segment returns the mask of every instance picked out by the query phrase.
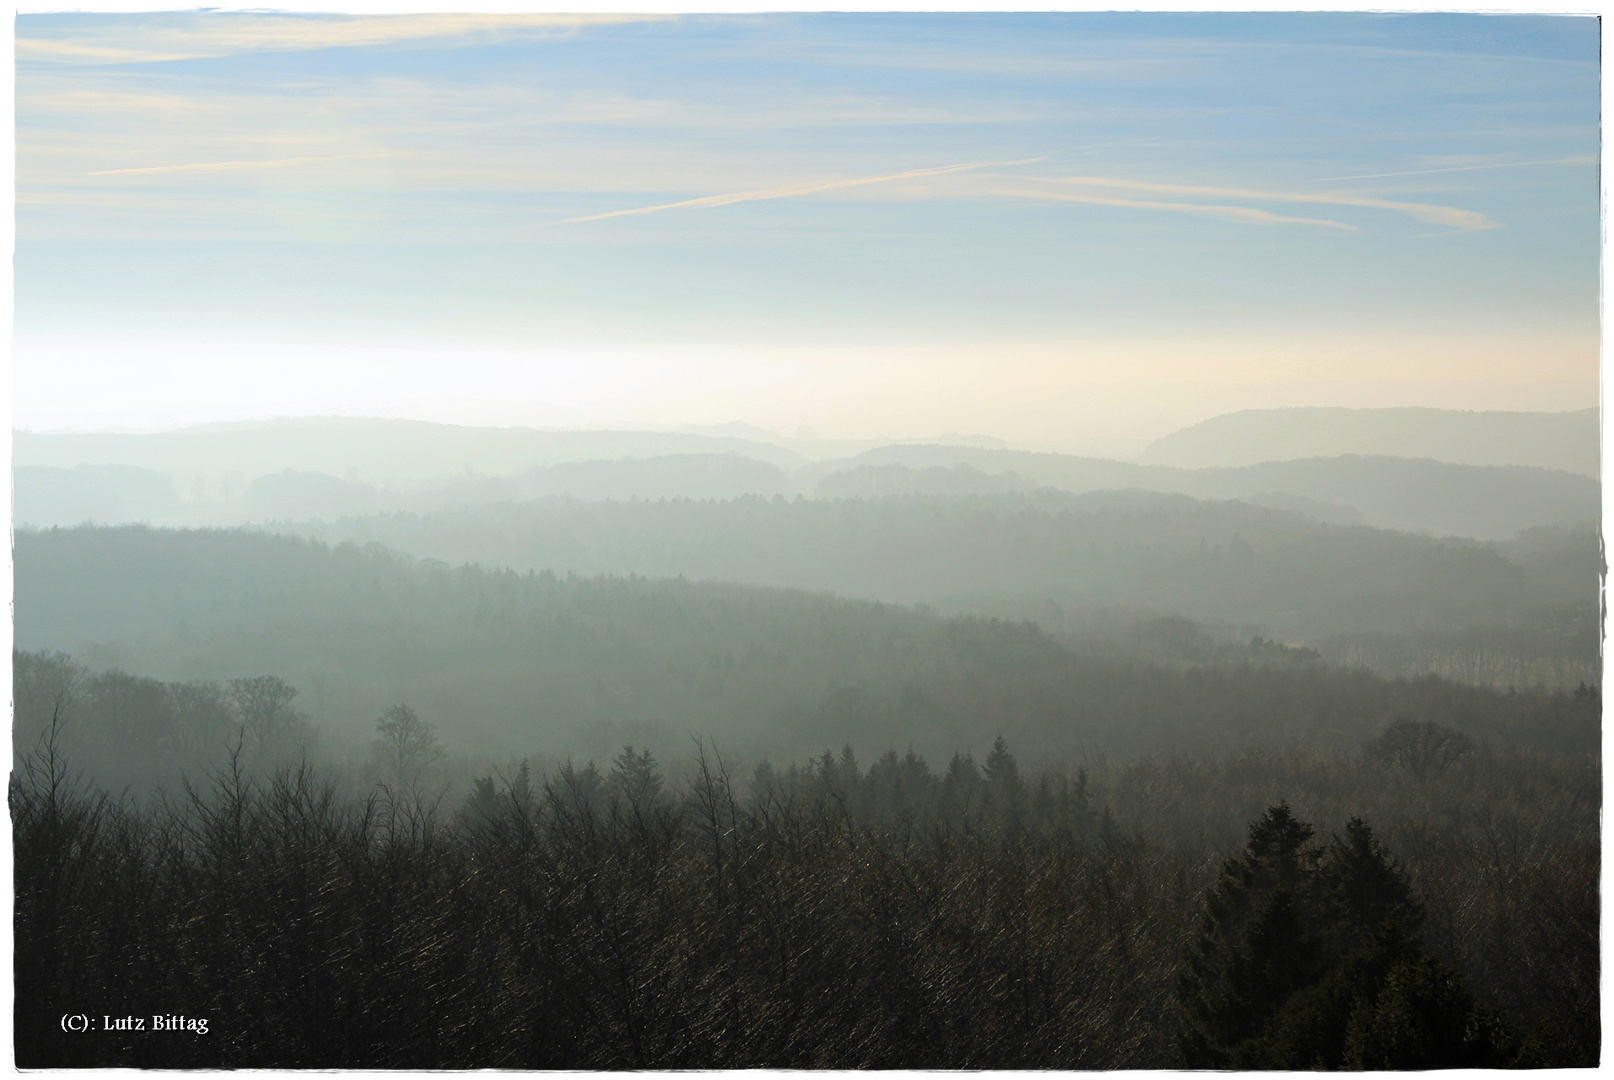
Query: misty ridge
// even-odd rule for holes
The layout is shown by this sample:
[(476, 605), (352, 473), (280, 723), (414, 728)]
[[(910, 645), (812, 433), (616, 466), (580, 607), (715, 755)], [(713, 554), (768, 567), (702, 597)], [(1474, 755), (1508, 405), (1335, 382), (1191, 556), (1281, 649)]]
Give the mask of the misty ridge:
[(1475, 465), (1523, 465), (1596, 477), (1600, 475), (1598, 410), (1594, 408), (1565, 413), (1473, 412), (1427, 408), (1346, 409), (1342, 408), (1293, 408), (1241, 411), (1214, 417), (1153, 441), (1139, 456), (1140, 462), (1183, 467), (1235, 467), (1276, 460), (1368, 453), (1399, 458), (1419, 458)]
[[(1435, 410), (1287, 409), (1228, 414), (1156, 441), (1134, 462), (1015, 451), (984, 437), (943, 436), (930, 443), (880, 446), (837, 457), (849, 444), (777, 436), (739, 424), (744, 435), (625, 432), (568, 432), (458, 427), (411, 421), (317, 419), (211, 425), (148, 435), (14, 433), (16, 519), (37, 526), (82, 524), (228, 525), (341, 517), (564, 496), (586, 500), (859, 497), (899, 494), (980, 494), (1048, 488), (1074, 493), (1132, 488), (1208, 499), (1256, 501), (1331, 521), (1445, 535), (1505, 540), (1528, 527), (1595, 520), (1599, 514), (1596, 410), (1561, 414), (1451, 413)], [(1249, 460), (1224, 465), (1229, 454)]]
[[(1601, 693), (1599, 479), (1564, 468), (1587, 438), (1586, 415), (1455, 414), (1394, 445), (1452, 457), (1391, 457), (1372, 443), (1408, 418), (1301, 409), (1298, 417), (1235, 413), (1162, 440), (1143, 455), (1224, 462), (1189, 467), (1014, 450), (982, 438), (855, 448), (743, 429), (677, 434), (472, 429), (393, 421), (274, 421), (146, 435), (15, 435), (13, 821), (28, 996), (213, 1013), (216, 1027), (255, 1031), (225, 1048), (63, 1040), (44, 1016), (19, 1010), (20, 1063), (206, 1066), (1337, 1068), (1588, 1064), (1600, 1053), (1597, 970)], [(1274, 940), (1294, 985), (1238, 984), (1233, 957)]]
[[(149, 435), (17, 435), (18, 604), (39, 613), (18, 623), (18, 646), (115, 657), (124, 630), (69, 619), (49, 599), (56, 580), (40, 566), (41, 600), (32, 601), (34, 552), (81, 550), (83, 543), (28, 530), (85, 524), (249, 528), (336, 545), (380, 546), (412, 560), (522, 572), (672, 578), (818, 591), (856, 599), (931, 606), (937, 613), (1029, 620), (1069, 644), (1181, 661), (1207, 659), (1221, 643), (1270, 638), (1316, 650), (1330, 661), (1394, 676), (1434, 673), (1481, 685), (1570, 687), (1597, 679), (1600, 485), (1594, 476), (1518, 464), (1470, 464), (1463, 454), (1538, 462), (1574, 452), (1595, 462), (1595, 413), (1531, 414), (1315, 409), (1232, 413), (1159, 440), (1145, 458), (1208, 439), (1264, 459), (1260, 464), (1189, 469), (1011, 450), (982, 439), (872, 447), (850, 457), (808, 461), (797, 451), (838, 449), (734, 424), (715, 433), (577, 432), (461, 428), (404, 421), (314, 420), (220, 425)], [(1371, 452), (1385, 432), (1421, 449), (1443, 449), (1458, 460), (1402, 459)], [(1192, 621), (1191, 645), (1140, 646), (1171, 619)], [(1339, 457), (1283, 459), (1325, 445), (1354, 451)], [(152, 598), (152, 611), (177, 602), (167, 594)], [(157, 580), (185, 571), (152, 568)]]

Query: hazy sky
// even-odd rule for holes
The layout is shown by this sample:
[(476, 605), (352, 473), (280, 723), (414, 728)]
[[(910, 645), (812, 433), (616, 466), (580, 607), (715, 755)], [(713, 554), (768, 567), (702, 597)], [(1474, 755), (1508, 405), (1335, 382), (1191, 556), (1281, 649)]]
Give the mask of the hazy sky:
[(1513, 16), (1185, 15), (579, 17), (572, 16), (23, 15), (17, 24), (16, 424), (38, 428), (146, 427), (208, 419), (332, 412), (555, 426), (679, 425), (737, 420), (848, 437), (978, 431), (1042, 447), (1147, 438), (1230, 408), (1303, 403), (1557, 409), (1595, 405), (1598, 368), (1598, 31), (1595, 19)]

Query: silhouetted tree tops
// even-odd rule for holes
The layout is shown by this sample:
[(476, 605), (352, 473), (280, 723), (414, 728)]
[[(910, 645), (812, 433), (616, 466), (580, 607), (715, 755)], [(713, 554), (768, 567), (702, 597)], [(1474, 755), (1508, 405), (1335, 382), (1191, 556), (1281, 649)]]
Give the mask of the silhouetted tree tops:
[[(489, 771), (441, 814), (434, 794), (391, 783), (347, 791), (303, 766), (255, 770), (241, 748), (177, 798), (117, 801), (75, 782), (50, 725), (13, 778), (19, 1063), (26, 1066), (504, 1068), (798, 1067), (1017, 1068), (1386, 1068), (1595, 1062), (1598, 1050), (1596, 766), (1483, 750), (1446, 775), (1421, 777), (1371, 758), (1252, 754), (1222, 761), (1179, 756), (1102, 771), (1102, 800), (1088, 770), (1024, 769), (1002, 736), (982, 758), (959, 752), (937, 771), (918, 752), (886, 750), (864, 766), (850, 746), (783, 768), (762, 761), (742, 783), (710, 746), (673, 779), (648, 750), (625, 745), (603, 771), (590, 762)], [(1326, 845), (1283, 802), (1253, 823), (1243, 852), (1219, 866), (1207, 857), (1207, 822), (1273, 785), (1372, 804), (1416, 869), (1421, 897), (1366, 823), (1352, 817)], [(209, 1015), (216, 1038), (175, 1040), (62, 1033), (61, 1001), (87, 1012)], [(425, 721), (396, 707), (381, 719), (419, 733)], [(1528, 1036), (1518, 1055), (1492, 1010)]]
[(1343, 836), (1324, 846), (1313, 845), (1313, 830), (1281, 802), (1252, 825), (1246, 851), (1226, 863), (1206, 902), (1199, 930), (1178, 987), (1186, 1018), (1180, 1044), (1184, 1064), (1192, 1068), (1287, 1070), (1312, 1069), (1413, 1069), (1500, 1066), (1510, 1059), (1513, 1050), (1499, 1021), (1478, 1008), (1455, 972), (1421, 945), (1422, 907), (1365, 822), (1352, 817)]

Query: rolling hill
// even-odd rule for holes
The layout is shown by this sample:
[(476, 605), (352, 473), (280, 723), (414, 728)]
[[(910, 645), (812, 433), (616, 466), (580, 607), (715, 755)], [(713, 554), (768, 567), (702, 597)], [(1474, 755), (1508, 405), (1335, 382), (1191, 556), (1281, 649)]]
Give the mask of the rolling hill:
[(1236, 467), (1265, 462), (1348, 455), (1423, 458), (1457, 464), (1500, 466), (1529, 466), (1599, 477), (1599, 412), (1596, 408), (1560, 413), (1530, 412), (1474, 412), (1427, 408), (1284, 408), (1242, 411), (1221, 415), (1155, 440), (1140, 456), (1140, 462), (1185, 468)]

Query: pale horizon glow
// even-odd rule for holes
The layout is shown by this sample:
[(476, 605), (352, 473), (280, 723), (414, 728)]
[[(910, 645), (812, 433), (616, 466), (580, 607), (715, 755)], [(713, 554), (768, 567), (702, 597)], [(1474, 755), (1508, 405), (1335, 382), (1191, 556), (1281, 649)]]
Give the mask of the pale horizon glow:
[[(161, 342), (111, 349), (94, 340), (22, 343), (16, 381), (19, 401), (76, 397), (72, 410), (16, 409), (13, 427), (37, 431), (97, 430), (160, 431), (219, 421), (344, 415), (561, 430), (645, 428), (657, 430), (745, 422), (786, 436), (802, 432), (843, 440), (928, 439), (951, 431), (1002, 438), (1017, 448), (1061, 451), (1097, 442), (1135, 447), (1223, 412), (1247, 408), (1332, 405), (1354, 408), (1441, 407), (1481, 411), (1571, 411), (1597, 405), (1597, 381), (1577, 378), (1579, 343), (1567, 339), (1540, 360), (1530, 381), (1513, 376), (1519, 343), (1491, 339), (1441, 343), (1379, 338), (1340, 342), (1280, 341), (1253, 355), (1242, 342), (1193, 339), (1098, 341), (1077, 352), (1060, 345), (1025, 345), (998, 351), (992, 386), (979, 382), (980, 355), (971, 348), (846, 348), (750, 349), (725, 346), (679, 350), (570, 348), (527, 351), (335, 347), (316, 342), (242, 343)], [(193, 376), (204, 358), (224, 361), (205, 384)], [(36, 350), (69, 361), (63, 366), (27, 363)], [(75, 387), (58, 382), (71, 370)]]
[(1567, 410), (1599, 404), (1599, 38), (1595, 19), (1518, 16), (1283, 14), (412, 15), (344, 16), (256, 13), (26, 14), (17, 18), (14, 428), (146, 430), (227, 419), (329, 414), (580, 428), (747, 424), (850, 440), (983, 433), (1026, 448), (1133, 446), (1222, 412), (1289, 405)]

